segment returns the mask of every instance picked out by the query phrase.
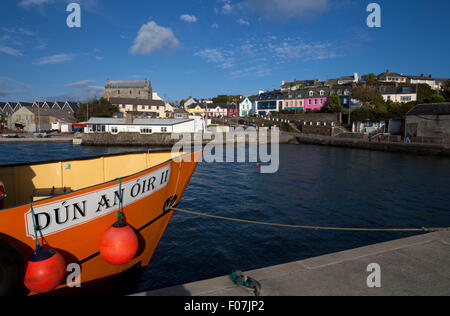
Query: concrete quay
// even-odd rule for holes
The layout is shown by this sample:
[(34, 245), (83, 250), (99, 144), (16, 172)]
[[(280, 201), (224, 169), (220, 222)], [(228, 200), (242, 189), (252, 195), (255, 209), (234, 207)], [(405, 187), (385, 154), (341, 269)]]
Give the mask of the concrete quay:
[[(450, 232), (436, 232), (428, 234), (415, 236), (318, 257), (245, 272), (248, 276), (258, 280), (262, 286), (261, 296), (446, 296), (450, 295)], [(250, 296), (247, 291), (233, 284), (227, 276), (136, 294), (136, 296)], [(368, 266), (373, 263), (379, 264), (380, 270), (380, 288), (369, 288), (366, 280), (371, 279), (372, 270), (368, 271)]]
[(411, 143), (390, 142), (384, 141), (381, 142), (350, 138), (345, 138), (317, 135), (298, 134), (282, 132), (295, 138), (298, 144), (304, 144), (328, 146), (351, 148), (359, 149), (380, 151), (401, 153), (419, 155), (426, 155), (450, 157), (450, 144)]

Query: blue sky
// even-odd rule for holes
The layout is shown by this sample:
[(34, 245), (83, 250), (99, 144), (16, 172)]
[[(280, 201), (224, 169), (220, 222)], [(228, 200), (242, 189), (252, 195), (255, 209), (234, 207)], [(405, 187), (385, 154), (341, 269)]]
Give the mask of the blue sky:
[[(0, 2), (0, 101), (32, 100), (36, 97), (61, 100), (77, 97), (85, 99), (85, 87), (90, 86), (91, 95), (101, 96), (106, 79), (151, 79), (154, 90), (169, 101), (179, 100), (191, 95), (195, 97), (212, 97), (219, 94), (255, 94), (258, 90), (279, 88), (282, 80), (334, 78), (355, 73), (380, 73), (388, 69), (407, 74), (432, 74), (436, 77), (450, 77), (449, 39), (450, 22), (448, 15), (450, 4), (449, 0), (394, 0), (382, 1), (342, 0), (175, 0), (158, 1), (148, 0), (6, 0)], [(65, 7), (71, 2), (78, 2), (81, 7), (81, 28), (70, 28), (65, 24), (68, 14)], [(369, 28), (366, 24), (368, 13), (365, 8), (371, 1), (381, 5), (381, 28)]]

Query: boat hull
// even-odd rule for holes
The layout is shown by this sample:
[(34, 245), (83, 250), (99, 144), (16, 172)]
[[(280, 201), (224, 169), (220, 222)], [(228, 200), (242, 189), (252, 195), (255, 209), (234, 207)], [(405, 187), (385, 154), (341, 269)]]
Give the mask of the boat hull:
[[(169, 206), (178, 204), (195, 170), (200, 152), (184, 155), (132, 175), (59, 196), (0, 211), (0, 237), (7, 240), (17, 248), (25, 263), (34, 251), (36, 241), (33, 223), (33, 217), (40, 228), (45, 240), (45, 244), (62, 254), (68, 264), (67, 279), (49, 295), (82, 295), (86, 294), (109, 295), (126, 289), (116, 279), (128, 271), (134, 271), (137, 276), (147, 267), (172, 216)], [(129, 263), (119, 266), (108, 264), (98, 252), (103, 233), (116, 222), (120, 205), (127, 222), (136, 232), (139, 240), (139, 248), (136, 256)], [(78, 267), (82, 271), (77, 280)], [(128, 273), (124, 279), (133, 279)], [(31, 295), (36, 293), (25, 293)]]

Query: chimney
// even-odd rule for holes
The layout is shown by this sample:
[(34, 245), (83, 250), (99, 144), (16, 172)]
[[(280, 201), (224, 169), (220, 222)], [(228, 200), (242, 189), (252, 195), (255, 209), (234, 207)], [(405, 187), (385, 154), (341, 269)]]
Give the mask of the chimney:
[(391, 73), (390, 69), (387, 69), (386, 72), (386, 74), (390, 74)]
[(425, 77), (425, 76), (422, 72), (421, 77)]
[(432, 78), (432, 74), (431, 75), (430, 73), (429, 78)]

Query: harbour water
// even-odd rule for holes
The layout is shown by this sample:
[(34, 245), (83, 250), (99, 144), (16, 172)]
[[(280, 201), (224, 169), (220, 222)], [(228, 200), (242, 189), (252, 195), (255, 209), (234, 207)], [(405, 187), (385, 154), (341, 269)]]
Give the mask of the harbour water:
[[(280, 145), (280, 168), (277, 174), (260, 174), (260, 168), (254, 163), (200, 163), (183, 197), (180, 208), (224, 216), (286, 224), (347, 227), (390, 228), (450, 227), (450, 209), (449, 205), (450, 187), (450, 161), (445, 158), (409, 155), (341, 148), (304, 145)], [(150, 265), (136, 291), (151, 290), (228, 274), (235, 270), (250, 270), (410, 236), (410, 233), (375, 233), (312, 231), (260, 226), (227, 222), (175, 213), (173, 218), (155, 253)], [(21, 163), (73, 158), (126, 151), (130, 148), (81, 147), (66, 143), (24, 144), (0, 144), (0, 164)]]

